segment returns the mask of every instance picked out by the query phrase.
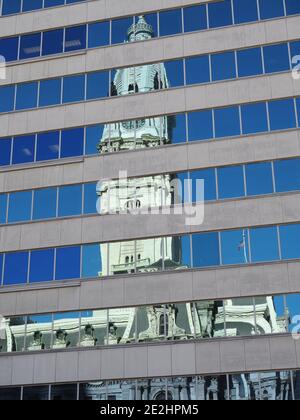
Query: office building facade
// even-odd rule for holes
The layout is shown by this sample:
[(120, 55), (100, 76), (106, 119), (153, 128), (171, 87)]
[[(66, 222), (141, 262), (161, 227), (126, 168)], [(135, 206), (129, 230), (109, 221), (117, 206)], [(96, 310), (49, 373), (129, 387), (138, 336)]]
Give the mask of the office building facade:
[(155, 0), (150, 3), (143, 0), (2, 0), (0, 23), (0, 246), (0, 400), (241, 400), (297, 400), (300, 396), (300, 245), (300, 78), (297, 65), (300, 61), (300, 0)]

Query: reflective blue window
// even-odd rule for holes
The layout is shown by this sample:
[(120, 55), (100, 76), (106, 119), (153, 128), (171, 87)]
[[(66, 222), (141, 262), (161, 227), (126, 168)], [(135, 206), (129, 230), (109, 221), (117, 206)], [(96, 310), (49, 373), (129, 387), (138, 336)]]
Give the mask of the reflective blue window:
[(15, 87), (14, 85), (12, 86), (8, 86), (0, 87), (0, 112), (9, 112), (14, 110), (14, 101), (15, 91)]
[(197, 6), (193, 6), (187, 7), (183, 9), (184, 17), (184, 32), (188, 32), (206, 29), (207, 27), (207, 22), (206, 5), (195, 5)]
[(114, 44), (122, 43), (127, 40), (127, 31), (129, 28), (134, 22), (133, 17), (129, 17), (129, 18), (118, 19), (112, 20), (111, 24), (112, 26), (111, 33), (112, 31), (112, 36), (111, 43)]
[(300, 158), (293, 159), (279, 160), (274, 162), (274, 168), (275, 180), (276, 192), (280, 192), (300, 190)]
[(104, 125), (101, 124), (89, 127), (86, 128), (86, 135), (85, 154), (87, 155), (91, 155), (99, 153), (97, 148), (99, 144), (103, 134)]
[(12, 162), (13, 164), (33, 162), (34, 161), (35, 143), (35, 135), (25, 135), (23, 136), (19, 136), (14, 138), (13, 143), (13, 149)]
[(236, 77), (235, 52), (225, 52), (227, 53), (211, 54), (212, 76), (212, 80), (215, 81), (221, 80), (232, 79)]
[(288, 70), (290, 70), (290, 61), (288, 48), (288, 44), (277, 44), (279, 45), (264, 46), (263, 49), (265, 68), (265, 72), (268, 73), (278, 72)]
[(109, 21), (104, 21), (106, 22), (101, 22), (93, 23), (88, 25), (88, 48), (92, 48), (100, 46), (104, 46), (109, 44), (109, 30), (110, 26)]
[(192, 237), (193, 262), (193, 267), (200, 267), (215, 266), (220, 264), (219, 248), (218, 233), (216, 232), (210, 232), (212, 233), (207, 233), (193, 234)]
[(240, 135), (241, 131), (240, 126), (239, 107), (229, 107), (227, 108), (222, 108), (214, 110), (215, 119), (215, 123), (216, 137), (223, 137)]
[(34, 193), (33, 218), (33, 220), (39, 220), (51, 218), (55, 218), (56, 216), (57, 191), (57, 188), (48, 188), (44, 189), (35, 190)]
[(86, 47), (86, 25), (80, 25), (82, 26), (70, 27), (65, 29), (65, 52), (83, 49), (87, 48)]
[(234, 16), (234, 18), (235, 24), (247, 22), (256, 21), (258, 20), (257, 0), (233, 0)]
[(83, 128), (77, 128), (79, 129), (75, 129), (63, 130), (61, 134), (61, 152), (60, 157), (62, 158), (75, 156), (79, 156), (83, 155), (84, 130)]
[(185, 62), (186, 70), (186, 82), (189, 86), (191, 84), (206, 83), (210, 81), (210, 76), (209, 55), (199, 56), (194, 57), (186, 58)]
[(255, 103), (253, 104), (247, 104), (241, 106), (242, 125), (242, 130), (243, 134), (251, 134), (268, 131), (268, 125), (267, 108), (266, 103)]
[(181, 143), (183, 143), (187, 141), (186, 128), (186, 118), (185, 114), (178, 114), (170, 116), (167, 118), (168, 124), (168, 126), (171, 128), (169, 136), (172, 144)]
[(285, 0), (286, 4), (286, 7), (287, 15), (291, 15), (300, 13), (300, 4), (298, 0)]
[(21, 11), (21, 0), (3, 0), (2, 9), (2, 15), (6, 15), (18, 13)]
[(203, 179), (204, 181), (204, 197), (205, 201), (214, 200), (216, 199), (216, 187), (215, 170), (213, 169), (202, 169), (204, 170), (192, 171), (190, 173), (190, 178), (192, 181), (192, 201), (194, 202), (198, 201), (197, 198), (197, 185), (196, 181), (199, 180)]
[(203, 111), (199, 111), (188, 113), (188, 134), (189, 132), (188, 140), (190, 141), (205, 140), (213, 138), (213, 119), (211, 110), (205, 110)]
[(37, 104), (38, 86), (38, 82), (31, 82), (29, 83), (18, 84), (17, 86), (16, 103), (16, 110), (28, 109), (32, 108), (36, 108)]
[(44, 250), (39, 250), (31, 251), (30, 259), (29, 282), (38, 282), (49, 281), (53, 280), (54, 276), (54, 249), (48, 249)]
[(7, 62), (14, 61), (18, 59), (18, 48), (19, 38), (17, 37), (10, 37), (12, 38), (8, 38), (0, 39), (0, 55), (4, 57)]
[(99, 72), (91, 73), (87, 75), (87, 90), (86, 99), (92, 99), (103, 98), (108, 96), (109, 86), (109, 71), (101, 71)]
[(17, 252), (15, 253), (9, 253), (5, 255), (4, 281), (3, 279), (4, 286), (5, 285), (18, 284), (27, 283), (28, 261), (28, 252)]
[(61, 84), (62, 80), (63, 79), (60, 78), (56, 79), (43, 80), (40, 82), (39, 103), (39, 107), (55, 105), (56, 104), (60, 104), (61, 102)]
[(12, 140), (11, 138), (7, 138), (5, 139), (1, 139), (0, 142), (0, 166), (10, 165), (11, 148)]
[(294, 101), (293, 99), (286, 99), (280, 100), (270, 101), (268, 104), (269, 108), (270, 122), (270, 126), (271, 130), (276, 130), (292, 128), (296, 127), (296, 121)]
[(259, 48), (253, 48), (237, 51), (238, 77), (244, 77), (261, 74), (263, 73), (263, 69), (261, 49)]
[[(2, 224), (6, 223), (7, 203), (8, 194), (0, 194), (0, 224)], [(1, 265), (0, 267), (0, 274), (1, 272)], [(1, 279), (1, 274), (0, 277)], [(0, 283), (1, 285), (1, 280)]]
[(62, 29), (57, 29), (55, 30), (47, 31), (43, 33), (43, 38), (42, 55), (48, 55), (62, 53), (63, 51), (63, 42), (64, 30)]
[(300, 224), (289, 224), (291, 225), (279, 226), (281, 246), (282, 259), (293, 259), (300, 258), (300, 249), (299, 245), (300, 237)]
[(74, 102), (81, 101), (85, 99), (85, 75), (78, 75), (74, 76), (67, 76), (63, 78), (63, 103)]
[(20, 48), (19, 59), (26, 59), (35, 57), (39, 57), (41, 54), (41, 33), (38, 33), (34, 34), (22, 35), (20, 38)]
[(233, 230), (221, 232), (221, 245), (222, 263), (223, 265), (238, 264), (242, 264), (249, 263), (249, 250), (248, 237), (247, 230)]
[(244, 183), (243, 172), (243, 166), (231, 166), (229, 167), (217, 168), (218, 182), (219, 198), (222, 199), (238, 197), (241, 197), (245, 195)]
[(23, 12), (35, 10), (41, 9), (43, 6), (43, 0), (23, 0), (23, 5), (22, 10)]
[(59, 132), (57, 131), (51, 131), (53, 132), (42, 133), (37, 135), (37, 143), (36, 160), (39, 161), (57, 159), (59, 155)]
[(84, 245), (82, 249), (82, 277), (84, 278), (93, 277), (97, 277), (100, 275), (98, 274), (102, 272), (102, 265), (100, 249), (100, 245), (98, 244), (94, 244), (90, 245)]
[(251, 258), (252, 262), (274, 261), (279, 259), (279, 253), (277, 231), (277, 227), (268, 227), (266, 228), (258, 228), (250, 229)]
[(76, 215), (80, 215), (82, 212), (82, 185), (72, 185), (70, 186), (64, 186), (59, 188), (59, 193), (58, 216), (60, 217)]
[(260, 15), (261, 19), (267, 19), (284, 16), (284, 6), (283, 1), (285, 0), (259, 0)]
[(182, 31), (182, 22), (181, 9), (175, 9), (173, 10), (169, 10), (163, 11), (159, 13), (160, 31), (160, 36), (164, 36), (181, 33)]
[(208, 4), (209, 26), (211, 28), (221, 27), (223, 26), (232, 25), (233, 22), (232, 17), (231, 0), (221, 0), (223, 1), (213, 2)]
[[(293, 57), (298, 56), (300, 55), (300, 41), (294, 41), (296, 42), (291, 42), (290, 45), (291, 57), (293, 60)], [(297, 60), (297, 65), (299, 62), (299, 60)], [(295, 64), (294, 62), (293, 65)]]
[(32, 191), (24, 191), (20, 192), (10, 193), (9, 197), (8, 220), (9, 223), (16, 222), (27, 221), (31, 220), (32, 195)]
[(80, 277), (80, 254), (81, 254), (79, 246), (72, 246), (74, 247), (56, 248), (56, 270), (55, 279), (58, 280), (78, 278)]
[(270, 162), (266, 162), (262, 163), (247, 164), (245, 167), (246, 176), (247, 194), (249, 196), (253, 196), (263, 194), (268, 194), (274, 192), (273, 183), (272, 170), (272, 166)]
[(93, 214), (97, 213), (96, 204), (98, 197), (96, 193), (96, 183), (89, 183), (84, 185), (84, 208), (83, 210), (84, 214)]
[(44, 0), (44, 7), (47, 8), (45, 7), (50, 7), (62, 5), (64, 4), (64, 0)]
[(166, 72), (169, 82), (169, 87), (173, 87), (182, 86), (184, 85), (184, 79), (183, 64), (183, 60), (171, 60), (173, 61), (168, 61), (164, 63), (165, 65)]

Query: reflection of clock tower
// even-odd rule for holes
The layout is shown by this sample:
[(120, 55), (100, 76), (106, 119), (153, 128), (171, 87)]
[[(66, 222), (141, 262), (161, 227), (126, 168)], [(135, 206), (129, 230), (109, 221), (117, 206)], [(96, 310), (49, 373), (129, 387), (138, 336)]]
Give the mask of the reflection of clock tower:
[[(132, 179), (119, 180), (107, 182), (103, 181), (99, 190), (101, 212), (106, 213), (110, 210), (119, 211), (141, 207), (145, 208), (150, 207), (170, 206), (173, 201), (173, 195), (170, 191), (171, 175), (159, 175)], [(107, 246), (101, 246), (102, 262), (102, 275), (133, 272), (135, 268), (141, 271), (156, 270), (160, 268), (163, 255), (170, 262), (174, 261), (178, 263), (180, 259), (177, 241), (172, 238), (154, 239), (137, 241), (135, 246), (133, 242), (123, 242), (110, 245), (109, 260), (109, 267), (106, 267)], [(156, 147), (163, 143), (168, 143), (172, 136), (172, 119), (165, 117), (155, 117), (144, 119), (107, 124), (104, 129), (98, 148), (101, 153), (152, 147)], [(164, 64), (156, 63), (137, 67), (118, 69), (115, 73), (111, 88), (111, 96), (118, 96), (141, 92), (147, 92), (169, 87)], [(153, 38), (152, 28), (141, 15), (136, 24), (132, 25), (127, 32), (128, 42)]]

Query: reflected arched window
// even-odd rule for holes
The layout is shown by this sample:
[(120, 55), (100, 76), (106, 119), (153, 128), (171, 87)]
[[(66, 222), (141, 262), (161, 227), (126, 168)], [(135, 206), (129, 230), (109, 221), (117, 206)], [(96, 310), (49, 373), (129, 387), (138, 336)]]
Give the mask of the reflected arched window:
[(159, 324), (159, 335), (164, 335), (165, 333), (165, 325), (164, 314), (162, 314), (160, 315)]
[(126, 264), (129, 263), (129, 256), (126, 256), (125, 261)]

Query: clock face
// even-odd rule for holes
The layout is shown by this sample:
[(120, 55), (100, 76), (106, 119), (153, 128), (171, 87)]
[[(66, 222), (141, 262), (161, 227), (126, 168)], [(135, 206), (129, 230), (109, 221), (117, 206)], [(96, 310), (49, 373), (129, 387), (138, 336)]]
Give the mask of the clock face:
[(136, 127), (137, 129), (143, 127), (145, 124), (145, 120), (135, 120), (137, 121), (132, 121), (122, 122), (122, 125), (124, 129), (130, 130), (134, 130)]

